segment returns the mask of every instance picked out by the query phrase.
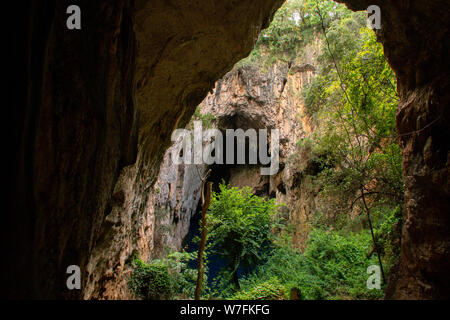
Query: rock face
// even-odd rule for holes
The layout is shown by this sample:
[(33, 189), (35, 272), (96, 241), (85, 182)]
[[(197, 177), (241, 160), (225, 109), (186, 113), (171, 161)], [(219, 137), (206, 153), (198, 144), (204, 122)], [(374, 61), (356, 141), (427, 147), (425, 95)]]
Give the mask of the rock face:
[[(133, 297), (128, 288), (127, 282), (131, 271), (131, 261), (136, 254), (145, 261), (165, 255), (167, 250), (180, 250), (182, 241), (189, 231), (190, 221), (197, 208), (200, 197), (201, 181), (194, 165), (173, 165), (170, 155), (176, 144), (166, 152), (156, 183), (152, 185), (145, 174), (150, 169), (143, 167), (139, 168), (134, 165), (126, 167), (122, 170), (112, 196), (110, 213), (106, 216), (99, 233), (97, 241), (91, 254), (87, 269), (89, 280), (86, 284), (84, 299), (129, 299)], [(199, 166), (199, 170), (202, 175), (205, 166)], [(138, 157), (137, 163), (142, 163)]]
[[(5, 257), (2, 272), (3, 292), (10, 297), (49, 298), (87, 298), (101, 296), (102, 289), (98, 278), (108, 277), (121, 260), (128, 240), (137, 248), (137, 235), (126, 235), (125, 231), (135, 227), (129, 223), (144, 220), (144, 229), (152, 223), (146, 211), (151, 207), (147, 193), (154, 182), (173, 129), (186, 123), (197, 105), (220, 78), (238, 61), (249, 53), (261, 29), (267, 26), (282, 0), (249, 1), (167, 1), (161, 0), (77, 1), (82, 13), (82, 30), (68, 30), (66, 25), (68, 1), (25, 2), (25, 8), (20, 8), (18, 3), (10, 10), (13, 29), (10, 94), (13, 108), (7, 131), (12, 135), (10, 166), (11, 204), (5, 223), (8, 227), (3, 237)], [(74, 263), (82, 269), (82, 289), (70, 291), (66, 286), (66, 268)], [(104, 243), (102, 237), (113, 237), (116, 245), (107, 263), (97, 255), (107, 255), (98, 248), (112, 248)], [(124, 210), (124, 216), (117, 217), (116, 208), (132, 203), (131, 211)], [(115, 232), (121, 223), (124, 231)], [(95, 269), (96, 276), (89, 271), (91, 267)], [(126, 181), (135, 181), (131, 187)]]
[[(301, 94), (303, 88), (306, 83), (310, 82), (315, 72), (314, 59), (305, 60), (299, 59), (299, 65), (276, 64), (267, 70), (261, 70), (254, 66), (246, 66), (235, 68), (216, 83), (216, 87), (205, 99), (199, 107), (200, 113), (205, 118), (214, 118), (209, 125), (223, 132), (227, 129), (256, 129), (279, 130), (280, 152), (280, 168), (277, 174), (270, 176), (263, 176), (260, 172), (261, 165), (216, 165), (209, 166), (212, 170), (211, 180), (214, 181), (216, 190), (223, 179), (232, 186), (241, 188), (248, 185), (256, 195), (267, 197), (276, 198), (278, 202), (286, 204), (283, 212), (290, 213), (287, 217), (295, 228), (294, 233), (294, 241), (299, 248), (303, 249), (309, 233), (310, 219), (315, 206), (315, 195), (313, 191), (302, 188), (303, 180), (302, 172), (308, 168), (299, 167), (297, 162), (289, 161), (296, 151), (297, 141), (313, 131), (312, 122), (305, 112)], [(314, 57), (320, 52), (316, 49)], [(307, 166), (308, 159), (304, 160)]]
[(380, 6), (382, 14), (382, 29), (377, 32), (378, 39), (383, 43), (386, 56), (398, 78), (398, 90), (401, 101), (398, 108), (396, 124), (402, 149), (404, 178), (406, 192), (405, 197), (404, 226), (402, 238), (402, 251), (398, 270), (390, 279), (386, 298), (401, 299), (448, 299), (450, 295), (450, 201), (450, 180), (449, 176), (450, 160), (450, 111), (448, 107), (450, 101), (449, 56), (449, 24), (450, 14), (447, 1), (382, 1), (342, 0), (353, 10), (363, 10), (373, 4)]

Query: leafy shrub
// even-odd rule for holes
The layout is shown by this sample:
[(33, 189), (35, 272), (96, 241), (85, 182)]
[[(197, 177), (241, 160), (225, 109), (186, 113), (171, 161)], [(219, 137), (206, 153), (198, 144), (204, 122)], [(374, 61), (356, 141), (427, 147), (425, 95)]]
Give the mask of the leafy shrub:
[(150, 300), (170, 299), (174, 294), (174, 285), (172, 279), (169, 274), (168, 266), (158, 261), (147, 264), (140, 259), (133, 259), (133, 265), (134, 271), (129, 280), (129, 288), (137, 297)]
[(273, 200), (266, 200), (251, 193), (251, 189), (247, 187), (240, 189), (228, 186), (222, 182), (219, 193), (213, 193), (208, 214), (208, 226), (209, 230), (208, 234), (209, 242), (208, 251), (222, 258), (226, 261), (226, 266), (223, 268), (221, 276), (233, 280), (237, 288), (240, 286), (237, 278), (237, 270), (241, 267), (247, 270), (254, 268), (264, 257), (263, 253), (268, 250), (271, 244), (271, 232), (274, 227), (283, 227), (275, 222), (274, 218), (277, 212), (277, 206)]
[(236, 293), (232, 298), (232, 300), (286, 300), (286, 294), (284, 286), (280, 282), (277, 278), (273, 278), (269, 280), (256, 285), (248, 290), (242, 290)]
[[(257, 56), (259, 64), (263, 64), (267, 66), (279, 61), (288, 62), (292, 62), (296, 60), (304, 47), (314, 39), (316, 33), (320, 30), (322, 23), (316, 14), (312, 14), (316, 9), (316, 0), (291, 0), (285, 2), (281, 8), (276, 13), (269, 27), (262, 32), (257, 41), (251, 57)], [(334, 1), (328, 0), (321, 0), (319, 6), (325, 19), (324, 24), (329, 25), (333, 20), (337, 20), (351, 13), (342, 5), (337, 5)]]
[(165, 259), (157, 259), (147, 263), (136, 257), (132, 263), (133, 271), (128, 284), (130, 289), (138, 298), (151, 300), (183, 298), (193, 298), (194, 294), (197, 276), (197, 270), (188, 267), (188, 262), (194, 258), (195, 253), (177, 252), (169, 254)]
[(382, 294), (382, 290), (368, 290), (366, 286), (367, 276), (366, 269), (370, 265), (377, 263), (374, 255), (369, 261), (366, 256), (371, 247), (371, 239), (368, 232), (362, 232), (359, 234), (351, 234), (344, 236), (340, 235), (336, 232), (331, 232), (316, 230), (311, 233), (307, 248), (304, 253), (305, 258), (304, 267), (306, 272), (319, 280), (321, 290), (308, 291), (307, 280), (299, 285), (307, 297), (316, 299), (351, 298), (368, 299), (381, 298)]
[[(266, 262), (258, 266), (254, 272), (241, 281), (242, 292), (250, 292), (254, 288), (268, 281), (272, 281), (273, 275), (276, 274), (278, 282), (285, 288), (285, 292), (293, 288), (299, 288), (304, 299), (345, 299), (349, 298), (360, 299), (377, 299), (383, 296), (383, 290), (370, 290), (366, 288), (367, 275), (366, 271), (368, 266), (377, 263), (374, 255), (368, 260), (366, 255), (371, 246), (370, 235), (366, 232), (359, 234), (348, 234), (343, 236), (335, 232), (329, 232), (317, 229), (312, 231), (310, 237), (307, 248), (303, 254), (286, 245), (274, 249)], [(237, 294), (234, 298), (249, 297)]]
[[(189, 253), (185, 252), (173, 252), (165, 259), (165, 263), (167, 264), (173, 279), (175, 290), (180, 296), (182, 298), (193, 298), (195, 292), (197, 276), (197, 269), (189, 267), (189, 263), (193, 260), (196, 260), (197, 258), (196, 252)], [(206, 267), (205, 270), (204, 279), (203, 283), (206, 284), (207, 282), (207, 273), (208, 271)], [(203, 287), (203, 293), (207, 292), (208, 289), (205, 284)]]

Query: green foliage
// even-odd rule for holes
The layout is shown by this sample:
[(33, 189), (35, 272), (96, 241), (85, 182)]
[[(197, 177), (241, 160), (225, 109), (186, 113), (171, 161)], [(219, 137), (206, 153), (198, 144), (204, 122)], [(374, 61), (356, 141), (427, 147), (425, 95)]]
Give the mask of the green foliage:
[[(319, 173), (315, 172), (311, 180), (314, 188), (320, 190), (317, 210), (313, 225), (347, 231), (355, 229), (357, 223), (364, 229), (368, 228), (365, 206), (362, 202), (363, 194), (369, 209), (374, 214), (376, 227), (384, 225), (382, 232), (376, 233), (376, 241), (388, 265), (392, 265), (398, 256), (400, 244), (401, 206), (404, 191), (402, 177), (400, 148), (397, 142), (395, 126), (395, 114), (398, 102), (395, 76), (384, 57), (382, 45), (377, 42), (373, 31), (366, 28), (364, 13), (341, 13), (339, 19), (332, 19), (326, 23), (322, 41), (324, 50), (319, 58), (320, 69), (318, 74), (303, 92), (307, 111), (321, 126), (309, 137), (310, 144), (299, 144), (299, 151), (310, 153), (305, 158), (318, 163)], [(396, 212), (399, 218), (394, 224), (391, 218), (392, 212)], [(327, 13), (321, 10), (321, 16), (326, 17)], [(387, 242), (381, 240), (389, 238)]]
[(377, 244), (383, 251), (384, 260), (387, 272), (396, 262), (400, 254), (401, 243), (400, 243), (403, 221), (401, 205), (396, 207), (387, 209), (379, 208), (373, 213), (376, 220), (376, 227), (374, 231)]
[(276, 275), (278, 281), (283, 284), (284, 287), (289, 290), (298, 285), (298, 276), (302, 271), (303, 256), (296, 250), (292, 248), (287, 244), (286, 244), (273, 248), (266, 262), (260, 265), (250, 274), (241, 280), (241, 286), (243, 291), (248, 291), (262, 283), (272, 281), (273, 276)]
[(378, 299), (383, 297), (383, 290), (370, 290), (366, 288), (367, 275), (366, 271), (368, 266), (376, 263), (375, 256), (367, 259), (366, 254), (370, 251), (371, 243), (370, 236), (367, 231), (359, 234), (351, 234), (341, 235), (337, 232), (329, 232), (317, 229), (312, 232), (306, 249), (303, 254), (286, 245), (274, 249), (268, 260), (247, 277), (241, 280), (242, 291), (233, 297), (240, 298), (248, 298), (250, 292), (267, 282), (273, 281), (273, 276), (276, 275), (279, 286), (284, 287), (284, 292), (288, 292), (292, 288), (299, 288), (304, 299)]
[[(364, 12), (353, 12), (332, 1), (294, 0), (287, 1), (277, 13), (271, 26), (261, 34), (251, 55), (243, 64), (255, 64), (263, 69), (276, 62), (295, 63), (302, 55), (302, 48), (316, 39), (321, 39), (318, 73), (303, 91), (307, 114), (319, 124), (314, 133), (298, 142), (298, 153), (290, 162), (297, 161), (302, 178), (302, 190), (319, 190), (318, 207), (313, 221), (315, 229), (311, 234), (304, 253), (298, 252), (286, 244), (276, 246), (273, 237), (271, 255), (256, 260), (251, 264), (257, 268), (240, 280), (241, 290), (236, 294), (229, 286), (233, 268), (227, 269), (220, 285), (222, 297), (246, 298), (253, 299), (263, 288), (273, 285), (276, 280), (287, 292), (292, 288), (300, 288), (304, 299), (378, 299), (384, 295), (381, 290), (367, 290), (367, 266), (378, 263), (369, 230), (367, 216), (362, 201), (362, 192), (372, 215), (376, 245), (380, 248), (386, 273), (399, 257), (403, 189), (400, 148), (397, 143), (395, 124), (395, 113), (398, 102), (395, 76), (385, 59), (382, 46), (377, 42), (373, 31), (365, 28), (366, 16)], [(229, 241), (237, 235), (231, 233), (230, 238), (222, 238), (222, 242)], [(234, 242), (227, 255), (233, 256), (232, 249), (238, 244)], [(230, 227), (225, 223), (224, 231)]]
[(295, 57), (299, 49), (305, 41), (299, 36), (302, 30), (302, 26), (294, 17), (294, 12), (298, 12), (298, 7), (300, 7), (301, 3), (297, 1), (287, 1), (276, 13), (270, 26), (263, 32), (258, 41), (256, 46), (257, 50), (267, 50), (270, 57), (276, 57), (277, 60), (286, 61), (292, 61)]
[(197, 107), (192, 118), (191, 123), (193, 123), (193, 121), (202, 121), (202, 125), (204, 128), (205, 129), (212, 128), (213, 126), (214, 121), (216, 121), (216, 117), (212, 114), (208, 113), (204, 114), (202, 114), (200, 109), (201, 108)]
[(208, 213), (208, 236), (209, 242), (208, 247), (208, 251), (226, 260), (227, 264), (222, 272), (221, 276), (229, 281), (241, 266), (249, 271), (259, 262), (264, 258), (263, 252), (271, 246), (270, 240), (272, 236), (271, 232), (272, 228), (281, 226), (274, 221), (274, 217), (277, 212), (277, 206), (273, 200), (266, 200), (251, 193), (249, 186), (242, 189), (231, 187), (221, 183), (219, 193), (213, 193)]
[(276, 277), (269, 280), (258, 284), (252, 287), (247, 290), (241, 290), (231, 297), (231, 300), (284, 300), (287, 298), (286, 295), (285, 288)]
[(133, 262), (134, 271), (129, 281), (129, 289), (138, 297), (151, 300), (171, 299), (174, 294), (174, 284), (169, 274), (168, 266), (158, 261), (147, 264), (139, 259), (135, 259)]
[(197, 270), (188, 267), (188, 263), (195, 258), (195, 253), (178, 252), (174, 252), (169, 254), (166, 258), (154, 260), (147, 264), (139, 258), (135, 258), (132, 263), (133, 271), (128, 284), (131, 291), (139, 298), (153, 300), (164, 299), (187, 298), (193, 298), (195, 290), (197, 275)]
[[(311, 0), (297, 1), (292, 0), (286, 2), (284, 6), (280, 8), (275, 16), (273, 21), (268, 29), (264, 32), (259, 42), (260, 45), (266, 45), (269, 49), (272, 55), (285, 60), (291, 61), (295, 59), (301, 49), (307, 42), (312, 40), (316, 32), (320, 30), (321, 22), (316, 15), (312, 14), (316, 6), (316, 2)], [(326, 1), (320, 1), (319, 6), (321, 10), (327, 18), (324, 23), (327, 24), (331, 20), (339, 18), (343, 11), (343, 5), (338, 5), (332, 1), (328, 0)], [(331, 11), (335, 15), (328, 15)]]
[[(301, 55), (303, 48), (313, 40), (321, 30), (322, 22), (315, 13), (316, 7), (316, 0), (288, 0), (283, 5), (276, 13), (270, 26), (262, 32), (256, 42), (255, 47), (248, 57), (237, 64), (237, 68), (250, 65), (259, 67), (263, 70), (278, 62), (289, 63), (295, 62)], [(351, 14), (345, 7), (330, 0), (320, 0), (319, 7), (325, 18), (324, 25), (329, 25), (332, 21), (342, 19), (343, 16)]]
[[(321, 282), (320, 290), (315, 289), (310, 293), (307, 286), (300, 286), (306, 297), (310, 296), (315, 299), (330, 298), (337, 298), (341, 299), (348, 298), (366, 299), (381, 298), (384, 293), (380, 290), (369, 290), (366, 285), (367, 275), (366, 270), (369, 265), (378, 264), (374, 255), (368, 261), (366, 256), (371, 247), (371, 239), (368, 232), (364, 232), (342, 236), (336, 232), (316, 231), (311, 234), (309, 242), (304, 254), (305, 258), (305, 268), (308, 272), (308, 275), (314, 276), (316, 283)], [(308, 280), (307, 276), (304, 280)]]
[[(182, 298), (193, 298), (195, 291), (197, 277), (198, 273), (196, 268), (190, 268), (188, 264), (192, 261), (197, 259), (197, 253), (195, 252), (190, 253), (184, 252), (174, 252), (169, 254), (165, 260), (168, 267), (174, 280), (175, 289), (178, 294)], [(207, 275), (208, 271), (206, 267), (203, 281), (206, 285), (207, 281)], [(208, 290), (205, 284), (202, 290), (202, 294), (206, 294)]]
[(311, 112), (315, 112), (321, 125), (309, 140), (314, 142), (309, 145), (310, 158), (320, 161), (321, 172), (315, 179), (315, 184), (321, 188), (319, 209), (322, 215), (319, 223), (342, 227), (350, 220), (345, 215), (352, 211), (356, 200), (361, 200), (361, 193), (363, 189), (372, 209), (389, 206), (386, 213), (401, 203), (403, 196), (403, 189), (401, 163), (401, 153), (395, 135), (395, 112), (397, 104), (394, 75), (384, 58), (381, 45), (376, 42), (374, 33), (366, 28), (356, 34), (351, 31), (359, 42), (350, 53), (341, 53), (333, 56), (341, 68), (339, 72), (320, 74), (306, 90), (305, 97), (310, 106)]
[(235, 69), (244, 69), (248, 67), (261, 66), (262, 56), (261, 51), (255, 48), (256, 49), (252, 50), (248, 57), (245, 58), (241, 60), (235, 65)]
[(325, 77), (319, 77), (310, 83), (311, 84), (306, 85), (306, 90), (303, 91), (303, 96), (306, 108), (306, 113), (309, 117), (313, 117), (320, 109), (326, 102), (326, 94), (325, 90), (326, 86), (326, 81)]

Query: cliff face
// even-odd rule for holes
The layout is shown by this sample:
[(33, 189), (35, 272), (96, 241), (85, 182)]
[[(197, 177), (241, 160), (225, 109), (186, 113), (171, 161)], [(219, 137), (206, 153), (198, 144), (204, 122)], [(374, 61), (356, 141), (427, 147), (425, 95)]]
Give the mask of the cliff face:
[[(131, 271), (131, 261), (136, 254), (145, 261), (165, 255), (168, 250), (180, 250), (182, 241), (189, 231), (190, 221), (197, 208), (200, 197), (201, 181), (194, 165), (173, 165), (170, 155), (176, 144), (165, 153), (158, 177), (154, 186), (148, 179), (148, 170), (152, 169), (145, 166), (139, 168), (134, 165), (126, 167), (122, 170), (112, 196), (110, 212), (105, 218), (87, 266), (87, 272), (89, 277), (84, 294), (84, 298), (107, 299), (132, 299), (133, 297), (128, 288), (127, 282)], [(205, 166), (199, 166), (200, 171), (204, 171)], [(137, 163), (144, 165), (142, 161), (138, 158)]]
[[(227, 129), (257, 129), (280, 130), (280, 168), (277, 174), (270, 176), (262, 176), (260, 170), (261, 165), (236, 165), (228, 164), (198, 165), (200, 174), (212, 169), (211, 179), (215, 184), (215, 190), (223, 179), (232, 186), (239, 187), (250, 186), (255, 194), (266, 197), (276, 198), (287, 205), (283, 212), (296, 228), (295, 241), (299, 247), (303, 247), (309, 231), (309, 220), (315, 204), (314, 194), (301, 188), (302, 182), (301, 171), (305, 168), (299, 168), (288, 160), (295, 152), (297, 141), (312, 131), (311, 121), (305, 113), (301, 95), (302, 87), (314, 77), (315, 67), (310, 64), (292, 65), (278, 64), (265, 71), (260, 70), (253, 66), (240, 67), (230, 72), (217, 82), (215, 88), (199, 106), (199, 116), (192, 119), (198, 121), (209, 118), (208, 122), (204, 120), (204, 128), (215, 128), (223, 132)], [(166, 229), (164, 244), (179, 249), (183, 238), (188, 231), (190, 219), (197, 209), (200, 196), (201, 181), (194, 165), (173, 165), (169, 154), (182, 143), (177, 141), (166, 153), (157, 182), (154, 187), (152, 196), (156, 199), (157, 208), (164, 211)]]

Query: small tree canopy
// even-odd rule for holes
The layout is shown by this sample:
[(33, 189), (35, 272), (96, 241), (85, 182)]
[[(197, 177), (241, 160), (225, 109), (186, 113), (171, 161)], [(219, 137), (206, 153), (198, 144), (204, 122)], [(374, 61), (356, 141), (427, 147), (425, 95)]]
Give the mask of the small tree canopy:
[(242, 189), (235, 188), (222, 183), (220, 189), (220, 193), (213, 193), (208, 215), (209, 223), (209, 246), (213, 253), (225, 259), (227, 264), (223, 271), (231, 272), (232, 276), (236, 276), (237, 268), (242, 267), (249, 269), (253, 268), (256, 264), (262, 260), (264, 251), (270, 246), (271, 232), (272, 228), (277, 226), (274, 216), (277, 211), (277, 206), (274, 199), (270, 200), (265, 199), (252, 194), (250, 188), (246, 187)]

